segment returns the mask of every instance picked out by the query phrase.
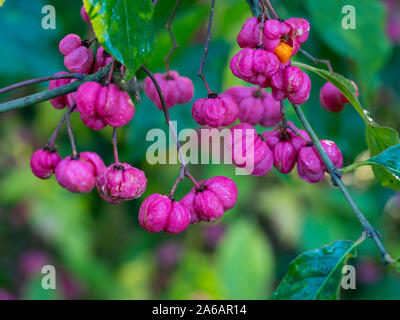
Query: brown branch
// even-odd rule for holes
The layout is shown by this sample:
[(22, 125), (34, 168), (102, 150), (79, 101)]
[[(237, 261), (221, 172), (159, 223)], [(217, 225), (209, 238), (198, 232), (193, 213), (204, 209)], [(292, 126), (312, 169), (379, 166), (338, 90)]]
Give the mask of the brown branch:
[(210, 39), (213, 20), (213, 16), (215, 4), (215, 0), (212, 0), (211, 8), (210, 11), (208, 27), (206, 40), (202, 59), (200, 64), (200, 68), (197, 75), (201, 78), (208, 92), (209, 95), (211, 92), (210, 88), (205, 78), (203, 71), (205, 63), (208, 53)]
[(176, 188), (179, 183), (183, 178), (181, 178), (182, 172), (185, 177), (187, 177), (192, 180), (196, 188), (199, 188), (200, 186), (190, 173), (188, 169), (188, 166), (185, 160), (178, 137), (177, 133), (174, 127), (171, 122), (171, 120), (168, 109), (166, 105), (165, 99), (160, 86), (158, 82), (155, 78), (153, 73), (146, 67), (142, 65), (141, 69), (149, 76), (153, 83), (159, 96), (164, 114), (166, 123), (170, 130), (173, 136), (176, 143), (178, 152), (179, 160), (181, 164), (181, 169), (180, 174), (171, 191), (170, 195), (172, 198)]
[(172, 47), (171, 49), (164, 59), (165, 64), (167, 73), (170, 71), (169, 61), (172, 55), (179, 47), (172, 30), (172, 25), (173, 19), (174, 19), (177, 12), (178, 8), (181, 3), (182, 0), (177, 0), (170, 16), (165, 26), (165, 28), (169, 33), (172, 43)]

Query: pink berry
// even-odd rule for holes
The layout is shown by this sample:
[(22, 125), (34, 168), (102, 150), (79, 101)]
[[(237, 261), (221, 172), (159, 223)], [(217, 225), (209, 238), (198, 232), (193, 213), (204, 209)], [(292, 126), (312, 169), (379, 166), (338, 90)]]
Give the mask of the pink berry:
[(120, 90), (116, 85), (112, 84), (104, 87), (100, 84), (96, 82), (87, 82), (82, 85), (79, 88), (76, 95), (76, 103), (82, 119), (87, 126), (95, 130), (99, 130), (105, 127), (107, 124), (114, 127), (119, 127), (125, 125), (133, 118), (135, 111), (135, 107), (131, 99), (127, 93)]
[(97, 50), (96, 57), (96, 59), (94, 67), (94, 72), (96, 72), (101, 68), (105, 67), (106, 66), (110, 63), (112, 62), (112, 57), (106, 52), (104, 48), (100, 46)]
[[(247, 169), (252, 174), (256, 167), (258, 170), (270, 162), (264, 159), (269, 158), (272, 162), (272, 153), (268, 146), (258, 135), (255, 129), (250, 124), (242, 123), (243, 124), (236, 125), (231, 128), (231, 135), (230, 139), (227, 139), (232, 151), (232, 156), (233, 162), (236, 166)], [(259, 169), (257, 165), (264, 161), (263, 165)]]
[[(321, 88), (320, 95), (320, 103), (323, 108), (329, 111), (338, 113), (338, 112), (342, 111), (346, 103), (350, 103), (348, 100), (332, 83), (328, 82)], [(359, 95), (357, 85), (353, 82), (352, 82), (355, 88), (356, 93), (357, 97)]]
[(85, 22), (90, 23), (91, 23), (91, 22), (86, 10), (85, 9), (84, 5), (82, 5), (80, 12), (82, 18)]
[(106, 168), (104, 163), (103, 161), (97, 153), (91, 152), (83, 152), (79, 154), (79, 158), (81, 161), (85, 161), (91, 164), (93, 167), (95, 177), (102, 175)]
[(222, 217), (224, 213), (224, 208), (220, 200), (217, 195), (213, 192), (208, 190), (204, 190), (204, 191), (197, 193), (193, 204), (195, 211), (202, 221), (215, 221)]
[(120, 127), (125, 125), (130, 122), (133, 117), (135, 113), (135, 107), (128, 93), (120, 90), (115, 84), (110, 84), (107, 86), (102, 88), (100, 92), (96, 107), (97, 113), (107, 124), (113, 127)]
[(284, 37), (290, 32), (290, 27), (286, 24), (275, 19), (271, 19), (266, 21), (263, 29), (264, 43), (263, 43), (266, 49), (267, 50), (271, 52), (276, 52), (275, 51), (281, 42)]
[(60, 161), (55, 170), (55, 173), (57, 181), (62, 187), (74, 193), (87, 193), (91, 191), (95, 185), (96, 174), (98, 174), (98, 168), (95, 163), (88, 156), (83, 153), (75, 159), (69, 156), (64, 159)]
[(292, 171), (297, 159), (297, 154), (291, 143), (287, 141), (281, 141), (275, 145), (273, 152), (274, 156), (274, 165), (277, 170), (284, 174), (287, 174)]
[(306, 19), (300, 18), (291, 18), (284, 21), (285, 24), (289, 25), (291, 29), (289, 34), (291, 38), (295, 38), (296, 41), (300, 44), (306, 42), (309, 36), (310, 28), (310, 24)]
[(142, 204), (139, 211), (139, 224), (147, 231), (153, 233), (163, 231), (167, 233), (179, 233), (183, 231), (188, 227), (190, 219), (190, 214), (187, 208), (180, 204), (179, 202), (173, 201), (168, 197), (160, 194), (153, 194), (145, 199)]
[[(192, 82), (189, 78), (180, 76), (178, 72), (174, 71), (170, 71), (169, 73), (161, 74), (156, 74), (154, 75), (156, 79), (159, 84), (165, 100), (167, 108), (171, 108), (177, 104), (185, 104), (189, 102), (193, 99), (194, 91), (194, 87)], [(162, 104), (155, 86), (150, 77), (147, 77), (144, 82), (145, 88), (145, 92), (149, 99), (156, 105), (158, 109), (162, 110)]]
[(299, 176), (304, 180), (310, 183), (317, 183), (323, 180), (324, 176), (324, 166), (320, 159), (318, 154), (313, 146), (309, 146), (301, 149), (298, 156), (297, 164), (297, 168)]
[(239, 78), (247, 82), (265, 87), (269, 86), (269, 77), (273, 76), (279, 69), (280, 63), (276, 55), (264, 49), (259, 49), (245, 48), (240, 51), (231, 59), (230, 66), (232, 73)]
[(288, 128), (282, 128), (278, 130), (271, 132), (264, 132), (262, 135), (270, 149), (271, 149), (274, 155), (274, 165), (280, 173), (288, 174), (293, 168), (297, 160), (300, 149), (306, 146), (309, 141), (311, 143), (308, 135), (305, 131), (296, 128), (293, 123), (289, 122), (288, 123), (291, 127), (297, 131), (297, 133), (301, 135), (301, 137), (296, 135), (293, 131)]
[(59, 46), (59, 51), (65, 56), (69, 54), (76, 49), (82, 46), (82, 41), (80, 37), (78, 35), (74, 34), (69, 34), (66, 36), (60, 41)]
[(37, 177), (41, 179), (46, 179), (50, 178), (55, 171), (55, 169), (60, 161), (62, 160), (58, 153), (54, 151), (50, 151), (45, 148), (37, 150), (32, 156), (30, 163), (33, 174)]
[(194, 208), (194, 200), (196, 196), (197, 193), (195, 189), (193, 188), (191, 191), (180, 200), (180, 203), (188, 209), (190, 213), (190, 224), (196, 224), (202, 221), (201, 219)]
[(291, 93), (288, 94), (288, 99), (291, 103), (300, 105), (303, 104), (308, 101), (309, 97), (310, 97), (311, 87), (311, 81), (307, 74), (303, 72), (304, 80), (303, 85), (297, 92)]
[(343, 164), (343, 158), (342, 154), (340, 150), (334, 142), (329, 140), (320, 140), (320, 142), (325, 151), (332, 162), (336, 168), (341, 168)]
[(193, 105), (192, 110), (192, 114), (193, 118), (198, 124), (203, 125), (208, 125), (212, 127), (228, 126), (235, 122), (237, 118), (239, 113), (239, 109), (236, 102), (230, 95), (224, 94), (216, 95), (218, 94), (210, 94), (208, 98), (204, 98), (196, 100)]
[[(58, 109), (62, 109), (69, 104), (67, 100), (67, 96), (65, 94), (64, 96), (60, 96), (52, 99), (50, 101), (54, 108)], [(57, 88), (68, 84), (71, 83), (72, 79), (58, 79), (54, 80), (51, 80), (48, 88), (49, 90)], [(67, 74), (67, 72), (59, 72), (55, 74), (58, 75)]]
[(273, 94), (265, 93), (263, 100), (264, 108), (263, 116), (260, 122), (261, 125), (265, 127), (273, 127), (277, 125), (282, 119), (280, 109), (280, 102), (274, 99), (272, 95)]
[(273, 165), (273, 159), (274, 159), (272, 151), (269, 150), (269, 151), (265, 157), (254, 169), (251, 173), (254, 176), (263, 176), (267, 174), (271, 169)]
[(86, 82), (81, 85), (77, 91), (76, 96), (77, 109), (80, 113), (81, 118), (85, 125), (95, 130), (100, 130), (108, 125), (98, 113), (97, 108), (99, 94), (102, 89), (102, 84), (95, 82)]
[(205, 181), (200, 181), (198, 182), (201, 187), (201, 191), (194, 188), (179, 202), (188, 209), (190, 213), (190, 223), (193, 224), (203, 221), (214, 221), (222, 217), (224, 212), (234, 207), (237, 201), (238, 193), (237, 187), (234, 181), (224, 176), (217, 176)]
[(259, 45), (260, 25), (258, 18), (252, 17), (247, 19), (237, 37), (237, 41), (239, 46), (242, 48), (251, 47), (249, 48), (254, 48)]
[(234, 181), (224, 176), (218, 176), (208, 179), (204, 184), (206, 189), (211, 191), (215, 193), (221, 202), (225, 211), (226, 211), (234, 207), (237, 201), (238, 194), (238, 190), (236, 185)]
[(260, 124), (263, 126), (268, 127), (274, 126), (281, 121), (280, 107), (280, 103), (273, 98), (272, 95), (259, 88), (253, 87), (247, 87), (235, 86), (237, 87), (232, 87), (225, 91), (225, 93), (233, 97), (237, 103), (239, 108), (239, 118), (241, 122), (245, 122), (253, 125)]
[(311, 88), (311, 81), (307, 74), (296, 67), (288, 66), (283, 73), (283, 87), (285, 91), (290, 102), (297, 104), (301, 104), (305, 103), (308, 99), (310, 94)]
[(97, 177), (96, 186), (102, 197), (113, 204), (118, 204), (122, 201), (130, 200), (139, 198), (144, 192), (147, 185), (147, 181), (144, 172), (125, 163), (121, 163), (119, 164), (112, 164), (104, 170), (103, 174)]
[(90, 49), (84, 46), (80, 46), (69, 53), (64, 57), (64, 64), (69, 71), (79, 73), (88, 73), (91, 69), (93, 62), (94, 58), (93, 53)]
[[(257, 90), (257, 88), (241, 87), (235, 87), (230, 89), (230, 93), (231, 92), (236, 89), (247, 93), (247, 96), (242, 99), (235, 99), (235, 96), (239, 96), (240, 94), (233, 93), (232, 97), (233, 97), (238, 105), (239, 109), (239, 120), (242, 122), (246, 122), (252, 125), (255, 125), (259, 123), (263, 117), (264, 111), (263, 97), (264, 97), (262, 90)], [(229, 95), (228, 91), (225, 92)]]

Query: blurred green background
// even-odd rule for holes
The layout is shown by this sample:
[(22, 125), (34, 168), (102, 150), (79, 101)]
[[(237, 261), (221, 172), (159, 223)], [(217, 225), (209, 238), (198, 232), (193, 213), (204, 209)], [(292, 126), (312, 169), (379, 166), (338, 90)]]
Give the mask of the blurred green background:
[[(152, 193), (168, 193), (179, 172), (179, 165), (148, 165), (145, 158), (146, 150), (152, 143), (145, 140), (148, 129), (165, 127), (163, 114), (143, 95), (133, 122), (121, 131), (119, 138), (120, 159), (146, 171), (149, 186), (141, 199), (116, 206), (104, 203), (95, 191), (87, 195), (72, 194), (58, 186), (54, 178), (42, 181), (34, 177), (29, 168), (30, 155), (44, 145), (64, 112), (54, 109), (48, 102), (0, 115), (0, 298), (45, 299), (268, 299), (286, 272), (290, 261), (300, 253), (340, 239), (358, 239), (362, 230), (354, 214), (339, 192), (326, 181), (317, 185), (310, 185), (299, 179), (296, 172), (285, 177), (274, 170), (264, 177), (236, 176), (233, 165), (193, 165), (190, 170), (197, 179), (205, 179), (217, 175), (225, 175), (235, 180), (239, 189), (239, 203), (217, 223), (194, 225), (181, 235), (149, 234), (140, 228), (137, 218), (138, 209), (142, 200)], [(317, 57), (330, 59), (335, 70), (356, 81), (359, 86), (363, 105), (370, 110), (379, 123), (400, 130), (400, 46), (400, 10), (394, 1), (365, 0), (361, 1), (323, 0), (277, 0), (273, 3), (283, 19), (295, 16), (307, 18), (311, 23), (310, 39), (302, 47)], [(52, 74), (64, 69), (62, 56), (58, 51), (58, 41), (69, 32), (89, 38), (89, 29), (80, 16), (81, 0), (7, 0), (0, 10), (0, 87), (30, 78)], [(205, 73), (212, 89), (219, 91), (243, 83), (230, 74), (229, 59), (238, 49), (235, 39), (242, 24), (251, 14), (245, 0), (220, 0), (216, 2), (215, 19)], [(381, 230), (384, 244), (393, 257), (400, 257), (400, 195), (379, 186), (367, 166), (343, 177), (355, 199), (372, 223)], [(318, 93), (324, 82), (310, 73), (313, 85), (311, 97), (304, 110), (320, 137), (334, 140), (342, 150), (346, 165), (358, 159), (367, 157), (363, 123), (352, 107), (348, 105), (341, 114), (328, 113), (319, 104)], [(184, 0), (172, 27), (181, 47), (172, 57), (172, 68), (193, 80), (196, 89), (195, 99), (205, 96), (206, 91), (196, 75), (202, 53), (210, 1)], [(341, 293), (343, 299), (400, 299), (400, 276), (393, 270), (380, 264), (378, 252), (371, 241), (366, 241), (359, 249), (359, 257), (350, 261), (357, 269), (357, 289)], [(111, 129), (95, 132), (85, 127), (75, 113), (71, 119), (79, 150), (98, 152), (107, 164), (112, 162)], [(163, 72), (163, 58), (171, 46), (167, 32), (163, 29), (174, 4), (172, 0), (159, 0), (155, 11), (154, 22), (157, 39), (157, 50), (145, 63), (155, 72)], [(171, 109), (171, 117), (177, 120), (179, 129), (196, 128), (189, 104)], [(40, 284), (42, 277), (40, 270), (45, 263), (55, 265), (57, 272), (57, 290), (43, 290)], [(357, 30), (341, 29), (341, 6), (353, 3), (357, 13)], [(41, 29), (42, 7), (47, 4), (55, 5), (57, 15), (57, 30)], [(47, 89), (45, 84), (26, 88), (1, 96), (1, 102)], [(59, 153), (64, 157), (71, 152), (65, 129), (57, 141)], [(184, 181), (177, 190), (178, 200), (191, 189), (190, 182)], [(293, 110), (288, 107), (288, 117), (297, 124)]]

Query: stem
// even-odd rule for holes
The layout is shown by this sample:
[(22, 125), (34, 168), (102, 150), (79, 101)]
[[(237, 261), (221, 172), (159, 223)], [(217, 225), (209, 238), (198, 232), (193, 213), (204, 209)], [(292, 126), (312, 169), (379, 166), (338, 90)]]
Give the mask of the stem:
[(330, 72), (333, 72), (333, 69), (329, 60), (319, 59), (314, 57), (306, 51), (305, 50), (300, 48), (299, 51), (300, 52), (308, 58), (314, 63), (316, 64), (321, 63), (325, 64)]
[(389, 262), (393, 262), (393, 260), (387, 252), (384, 247), (380, 240), (380, 236), (378, 232), (370, 223), (361, 211), (351, 196), (348, 190), (341, 179), (341, 175), (337, 168), (336, 168), (323, 148), (316, 134), (307, 119), (300, 106), (296, 104), (292, 104), (297, 114), (305, 129), (309, 135), (317, 150), (322, 160), (326, 166), (330, 174), (332, 179), (339, 188), (345, 198), (348, 202), (358, 218), (363, 228), (367, 235), (372, 238), (381, 253), (382, 261), (386, 264)]
[(73, 106), (68, 109), (68, 110), (64, 115), (58, 124), (56, 128), (52, 134), (49, 140), (47, 145), (50, 149), (54, 148), (55, 141), (60, 131), (60, 130), (64, 123), (68, 118), (75, 108), (77, 106), (74, 104)]
[(282, 122), (283, 126), (286, 127), (287, 125), (286, 110), (284, 100), (281, 100), (280, 103), (280, 110)]
[(83, 80), (85, 76), (84, 74), (76, 73), (65, 73), (67, 74), (62, 74), (49, 76), (41, 77), (33, 79), (28, 80), (14, 84), (4, 88), (0, 89), (0, 94), (2, 94), (16, 89), (35, 84), (59, 79), (76, 79)]
[(94, 71), (95, 66), (97, 58), (97, 54), (98, 46), (99, 48), (97, 37), (95, 40), (95, 45), (93, 50), (94, 56), (94, 57), (91, 69), (91, 73), (95, 72)]
[(94, 81), (99, 82), (105, 78), (108, 74), (109, 69), (111, 65), (109, 65), (97, 71), (97, 73), (85, 76), (83, 79), (63, 86), (48, 90), (28, 96), (16, 99), (11, 101), (5, 102), (0, 104), (0, 113), (22, 108), (38, 103), (52, 99), (56, 97), (65, 95), (72, 92), (76, 91), (81, 84), (88, 81)]
[(263, 44), (263, 34), (265, 19), (265, 15), (266, 11), (263, 6), (261, 0), (260, 3), (263, 9), (263, 13), (261, 19), (261, 21), (259, 29), (260, 34), (259, 37), (259, 46), (261, 47)]
[[(165, 118), (166, 123), (173, 136), (176, 143), (178, 152), (179, 160), (181, 164), (181, 171), (180, 176), (182, 173), (182, 169), (185, 176), (191, 179), (197, 189), (199, 185), (190, 173), (188, 169), (188, 166), (185, 160), (185, 158), (182, 152), (181, 147), (176, 130), (172, 124), (168, 109), (166, 105), (165, 99), (159, 84), (152, 73), (147, 67), (143, 66), (140, 68), (149, 76), (153, 83), (156, 89), (160, 99)], [(182, 179), (178, 178), (173, 187), (171, 191), (170, 196), (172, 196), (177, 186)]]
[(71, 126), (70, 121), (70, 117), (68, 116), (66, 120), (67, 122), (67, 128), (70, 141), (71, 145), (72, 153), (72, 157), (73, 159), (77, 159), (79, 155), (77, 149), (73, 132)]
[(110, 84), (112, 80), (113, 75), (115, 67), (116, 60), (117, 59), (113, 58), (111, 63), (109, 64), (111, 64), (111, 68), (109, 72), (107, 80), (107, 84)]
[(113, 129), (112, 141), (113, 149), (114, 159), (116, 164), (119, 164), (118, 148), (117, 145), (117, 129), (115, 126)]
[(212, 25), (213, 21), (213, 16), (215, 4), (215, 0), (212, 0), (209, 19), (207, 34), (204, 50), (202, 59), (200, 64), (200, 68), (197, 75), (201, 78), (208, 92), (209, 95), (211, 92), (210, 88), (207, 82), (203, 73), (204, 65), (208, 54), (209, 42), (210, 41)]
[(277, 19), (280, 20), (280, 19), (276, 12), (271, 4), (269, 0), (265, 0), (269, 9), (274, 16), (276, 20)]
[(172, 55), (179, 47), (178, 43), (177, 43), (174, 35), (172, 29), (172, 23), (175, 16), (177, 12), (178, 8), (181, 3), (182, 0), (177, 0), (170, 16), (165, 26), (165, 28), (169, 33), (172, 43), (172, 47), (171, 49), (164, 59), (165, 64), (167, 73), (169, 73), (170, 70), (169, 61)]

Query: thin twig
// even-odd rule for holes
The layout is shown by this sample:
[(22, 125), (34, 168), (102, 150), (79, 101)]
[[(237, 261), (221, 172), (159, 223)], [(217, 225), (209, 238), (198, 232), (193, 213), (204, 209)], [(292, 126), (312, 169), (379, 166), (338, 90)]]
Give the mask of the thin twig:
[(259, 33), (260, 31), (259, 38), (259, 46), (261, 47), (263, 44), (263, 38), (264, 32), (263, 34), (265, 19), (266, 15), (265, 17), (266, 12), (264, 6), (263, 8), (262, 3), (260, 0), (260, 3), (262, 7), (263, 10), (262, 11), (263, 13), (261, 17), (261, 22), (259, 28)]
[(172, 30), (172, 25), (173, 19), (174, 19), (177, 12), (178, 8), (181, 3), (182, 0), (177, 0), (170, 16), (165, 26), (165, 28), (169, 33), (172, 43), (172, 47), (171, 49), (164, 59), (165, 64), (167, 73), (169, 73), (170, 70), (169, 61), (172, 55), (179, 47)]
[(76, 104), (75, 104), (71, 107), (70, 107), (59, 122), (56, 128), (52, 134), (48, 142), (47, 147), (51, 149), (53, 149), (55, 144), (55, 141), (64, 123), (68, 118), (70, 115), (74, 110), (76, 106)]
[(213, 16), (215, 4), (215, 0), (212, 0), (209, 19), (207, 34), (204, 50), (202, 59), (200, 64), (200, 68), (197, 75), (201, 78), (208, 92), (209, 95), (211, 92), (210, 88), (207, 82), (203, 73), (203, 71), (205, 63), (208, 53), (209, 44), (211, 35), (211, 32), (213, 20)]
[(20, 88), (31, 85), (58, 79), (76, 79), (83, 80), (85, 76), (84, 74), (76, 73), (67, 73), (65, 74), (61, 74), (55, 75), (36, 78), (17, 83), (4, 88), (0, 89), (0, 94), (1, 94)]
[[(199, 188), (200, 186), (190, 173), (185, 158), (181, 149), (181, 145), (179, 141), (177, 133), (171, 121), (168, 109), (166, 105), (165, 99), (159, 84), (155, 78), (153, 73), (146, 67), (142, 65), (141, 69), (149, 76), (153, 83), (156, 89), (160, 99), (165, 118), (165, 121), (171, 132), (176, 143), (178, 152), (179, 160), (181, 164), (181, 173), (183, 169), (183, 171), (185, 176), (192, 180), (196, 188)], [(174, 184), (173, 191), (175, 191), (177, 185)], [(178, 177), (177, 182), (178, 183), (182, 180)], [(172, 197), (174, 192), (171, 191)]]
[(70, 120), (70, 116), (69, 114), (66, 120), (67, 124), (67, 128), (70, 141), (71, 145), (72, 153), (72, 157), (73, 159), (77, 159), (79, 155), (77, 149), (75, 140), (73, 132), (71, 127)]
[(280, 19), (276, 12), (271, 4), (269, 0), (265, 0), (269, 9), (274, 16), (276, 20), (277, 19), (280, 20)]
[(264, 0), (259, 0), (259, 7), (261, 7), (261, 9), (263, 16), (267, 17), (268, 20), (271, 20), (272, 19), (266, 7), (264, 2), (262, 1)]
[(309, 135), (313, 143), (331, 176), (331, 177), (338, 187), (348, 202), (358, 218), (363, 228), (367, 235), (372, 238), (381, 253), (382, 261), (386, 264), (394, 261), (387, 252), (380, 240), (380, 236), (378, 232), (370, 223), (361, 211), (351, 196), (348, 190), (341, 179), (341, 175), (339, 171), (334, 165), (325, 151), (322, 146), (316, 134), (307, 119), (300, 106), (296, 104), (292, 104), (297, 114), (305, 129)]
[(284, 100), (281, 100), (280, 103), (280, 112), (283, 126), (286, 126), (287, 125), (286, 110)]
[(115, 67), (116, 61), (116, 60), (114, 57), (111, 62), (111, 67), (107, 80), (107, 84), (110, 84), (111, 83)]
[(113, 150), (114, 159), (116, 164), (119, 164), (118, 148), (117, 143), (117, 127), (114, 127), (113, 130), (112, 140)]
[(333, 69), (329, 60), (319, 59), (314, 57), (306, 51), (305, 50), (300, 48), (299, 51), (300, 52), (304, 55), (314, 63), (316, 64), (320, 63), (325, 64), (330, 72), (333, 72)]

